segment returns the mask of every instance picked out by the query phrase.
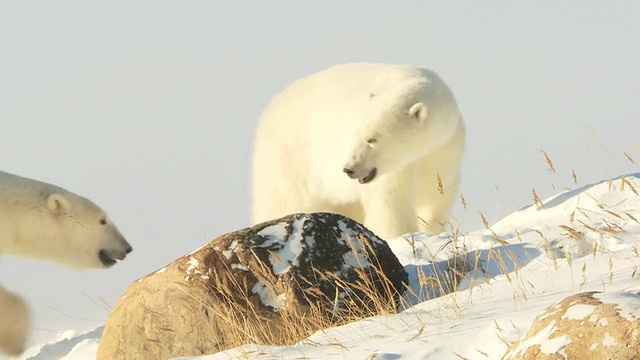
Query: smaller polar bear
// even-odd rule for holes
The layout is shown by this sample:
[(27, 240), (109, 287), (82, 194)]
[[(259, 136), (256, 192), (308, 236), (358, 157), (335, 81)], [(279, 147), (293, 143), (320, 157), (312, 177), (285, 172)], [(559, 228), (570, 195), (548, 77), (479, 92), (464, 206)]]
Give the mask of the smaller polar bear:
[[(89, 200), (57, 186), (0, 171), (0, 254), (6, 254), (51, 260), (77, 269), (98, 268), (107, 268), (124, 259), (133, 249), (101, 208)], [(0, 350), (9, 353), (16, 354), (21, 352), (28, 337), (30, 320), (28, 308), (23, 299), (0, 287)]]
[(258, 223), (291, 213), (329, 211), (343, 214), (363, 223), (376, 234), (387, 239), (418, 231), (439, 232), (443, 231), (458, 189), (460, 168), (465, 140), (465, 129), (453, 94), (437, 74), (427, 69), (405, 65), (355, 63), (335, 66), (295, 81), (274, 97), (263, 112), (256, 133), (253, 166), (253, 222)]

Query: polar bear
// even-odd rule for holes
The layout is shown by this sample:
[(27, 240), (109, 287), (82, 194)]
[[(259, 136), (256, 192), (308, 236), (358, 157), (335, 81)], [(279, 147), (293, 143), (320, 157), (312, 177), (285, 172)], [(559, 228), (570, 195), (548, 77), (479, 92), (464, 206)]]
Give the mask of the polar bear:
[[(78, 269), (97, 268), (107, 268), (124, 259), (133, 249), (101, 208), (89, 200), (57, 186), (0, 171), (0, 254), (6, 254), (50, 260)], [(20, 353), (28, 336), (29, 318), (28, 307), (22, 298), (9, 292), (0, 286), (0, 350), (9, 353)]]
[(407, 65), (354, 63), (335, 66), (295, 81), (274, 97), (264, 110), (256, 130), (253, 163), (252, 189), (253, 201), (253, 222), (257, 223), (296, 212), (313, 212), (326, 211), (340, 213), (361, 222), (380, 237), (387, 239), (418, 231), (439, 232), (444, 230), (458, 189), (460, 168), (465, 142), (465, 130), (457, 104), (450, 89), (436, 73), (430, 70)]

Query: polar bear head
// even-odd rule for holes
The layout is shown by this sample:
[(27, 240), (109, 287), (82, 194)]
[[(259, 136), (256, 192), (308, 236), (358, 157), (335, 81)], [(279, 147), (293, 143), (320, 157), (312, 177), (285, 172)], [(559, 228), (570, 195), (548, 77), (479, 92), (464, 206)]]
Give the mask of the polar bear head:
[(99, 206), (85, 198), (50, 184), (35, 183), (39, 186), (22, 186), (28, 190), (17, 191), (0, 204), (0, 249), (5, 253), (28, 257), (47, 259), (79, 269), (110, 267), (130, 253), (132, 248), (106, 214)]
[[(400, 101), (396, 100), (390, 108), (380, 110), (380, 106), (374, 106), (372, 111), (367, 113), (368, 118), (361, 122), (356, 131), (356, 142), (343, 168), (344, 173), (364, 184), (372, 181), (379, 176), (397, 172), (408, 164), (426, 156), (436, 148), (446, 143), (453, 135), (460, 122), (460, 117), (454, 100), (448, 89), (432, 94), (433, 90), (420, 88), (410, 94), (406, 94)], [(376, 96), (372, 95), (373, 102)]]
[[(43, 223), (42, 230), (49, 229), (52, 243), (57, 243), (66, 249), (61, 251), (50, 253), (58, 258), (51, 259), (79, 268), (109, 268), (119, 260), (123, 260), (133, 249), (104, 211), (97, 205), (86, 198), (67, 192), (53, 192), (47, 196), (45, 214), (41, 214)], [(43, 238), (47, 235), (39, 234)]]

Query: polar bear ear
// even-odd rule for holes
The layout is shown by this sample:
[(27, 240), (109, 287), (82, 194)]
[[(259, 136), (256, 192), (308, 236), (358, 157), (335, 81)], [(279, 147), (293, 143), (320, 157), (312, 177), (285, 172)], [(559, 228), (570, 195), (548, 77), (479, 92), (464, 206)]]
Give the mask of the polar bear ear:
[(69, 212), (71, 208), (69, 201), (62, 194), (54, 193), (47, 198), (47, 205), (50, 210), (56, 214), (65, 213)]
[(428, 115), (428, 111), (427, 107), (424, 103), (420, 102), (418, 102), (411, 107), (408, 112), (408, 115), (418, 120), (422, 121), (426, 119)]

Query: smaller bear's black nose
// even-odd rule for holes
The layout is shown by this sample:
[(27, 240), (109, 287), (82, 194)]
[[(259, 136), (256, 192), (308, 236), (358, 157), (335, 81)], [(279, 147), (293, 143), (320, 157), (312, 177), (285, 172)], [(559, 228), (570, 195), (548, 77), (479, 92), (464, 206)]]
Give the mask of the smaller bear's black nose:
[(130, 246), (128, 246), (125, 250), (127, 254), (131, 253), (132, 251), (132, 247)]
[(354, 170), (349, 168), (345, 168), (344, 167), (343, 172), (346, 174), (350, 177), (354, 174)]

